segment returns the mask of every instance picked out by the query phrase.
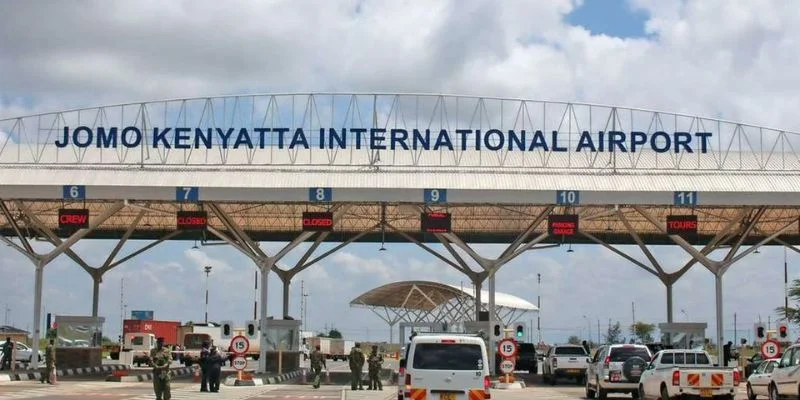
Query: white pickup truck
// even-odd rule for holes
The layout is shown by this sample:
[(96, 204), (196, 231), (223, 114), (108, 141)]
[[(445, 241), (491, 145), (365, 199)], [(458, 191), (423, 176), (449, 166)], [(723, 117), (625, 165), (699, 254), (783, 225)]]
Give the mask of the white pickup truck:
[(718, 367), (712, 364), (711, 359), (707, 352), (700, 350), (685, 350), (663, 350), (657, 353), (640, 377), (639, 392), (641, 399), (654, 398), (665, 400), (689, 396), (693, 397), (725, 399), (733, 400), (741, 379), (740, 371), (736, 368)]
[(542, 369), (543, 377), (543, 381), (555, 385), (558, 378), (572, 378), (581, 384), (585, 376), (590, 362), (589, 355), (583, 347), (579, 345), (554, 345), (550, 349), (545, 357)]

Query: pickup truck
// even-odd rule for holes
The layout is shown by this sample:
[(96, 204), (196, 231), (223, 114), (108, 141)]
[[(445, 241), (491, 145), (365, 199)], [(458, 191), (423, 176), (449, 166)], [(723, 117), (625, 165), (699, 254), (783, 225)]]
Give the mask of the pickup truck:
[(655, 355), (642, 374), (639, 383), (639, 394), (641, 399), (654, 398), (665, 400), (688, 396), (695, 397), (733, 400), (741, 380), (740, 371), (736, 368), (719, 367), (712, 364), (711, 358), (708, 353), (702, 350), (686, 350), (662, 350)]
[(554, 345), (549, 350), (544, 360), (544, 364), (542, 368), (543, 377), (543, 381), (555, 385), (558, 378), (573, 378), (580, 384), (585, 378), (586, 371), (590, 362), (589, 355), (583, 347), (579, 345)]

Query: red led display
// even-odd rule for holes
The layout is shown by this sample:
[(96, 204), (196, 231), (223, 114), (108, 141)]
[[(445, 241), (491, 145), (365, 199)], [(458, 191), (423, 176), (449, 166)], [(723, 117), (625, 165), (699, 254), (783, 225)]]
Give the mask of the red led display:
[(578, 215), (572, 214), (565, 214), (563, 215), (552, 215), (548, 216), (548, 233), (552, 236), (573, 236), (577, 234), (579, 227), (579, 219)]
[(304, 231), (332, 231), (334, 223), (333, 217), (333, 213), (329, 212), (303, 212), (302, 219), (302, 226)]
[(698, 220), (696, 215), (671, 215), (666, 218), (667, 232), (668, 234), (685, 235), (696, 235), (698, 230)]
[(204, 211), (178, 211), (176, 219), (177, 230), (205, 230), (207, 226), (207, 213)]
[(59, 228), (64, 229), (85, 229), (89, 227), (89, 209), (59, 209), (58, 218), (59, 224)]
[(428, 212), (421, 214), (421, 230), (426, 233), (446, 233), (451, 232), (451, 214), (442, 212)]

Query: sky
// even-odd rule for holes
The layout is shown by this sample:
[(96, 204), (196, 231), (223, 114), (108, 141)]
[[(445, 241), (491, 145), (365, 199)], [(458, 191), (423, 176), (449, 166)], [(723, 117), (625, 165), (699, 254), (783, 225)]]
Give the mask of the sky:
[[(291, 2), (285, 1), (246, 2), (184, 1), (58, 3), (35, 1), (0, 3), (0, 14), (8, 16), (0, 27), (0, 118), (84, 106), (180, 97), (261, 92), (326, 91), (433, 92), (599, 103), (664, 110), (794, 130), (800, 125), (800, 77), (795, 70), (800, 61), (800, 10), (793, 1), (730, 2), (725, 0), (554, 0), (501, 2), (452, 0), (413, 2), (356, 0)], [(534, 302), (540, 294), (542, 333), (545, 342), (565, 341), (569, 335), (585, 336), (607, 328), (609, 319), (628, 326), (633, 318), (653, 324), (666, 321), (665, 289), (657, 279), (600, 246), (575, 246), (571, 254), (560, 248), (527, 252), (498, 271), (497, 290)], [(106, 336), (119, 333), (121, 300), (128, 310), (154, 310), (156, 318), (185, 321), (203, 319), (205, 282), (204, 265), (211, 265), (209, 317), (243, 322), (252, 317), (254, 267), (250, 260), (225, 246), (192, 248), (192, 242), (165, 243), (107, 273), (101, 287), (100, 314), (106, 317)], [(300, 316), (300, 281), (308, 291), (308, 326), (316, 331), (332, 325), (354, 340), (388, 340), (388, 326), (368, 310), (348, 307), (351, 300), (369, 289), (398, 280), (427, 279), (459, 285), (467, 279), (411, 244), (390, 244), (380, 253), (376, 244), (353, 244), (296, 276), (291, 287), (290, 315)], [(759, 315), (765, 322), (783, 302), (784, 249), (772, 246), (735, 264), (724, 277), (724, 313), (726, 338), (735, 335), (750, 337)], [(32, 328), (34, 267), (10, 247), (0, 246), (0, 319), (24, 329)], [(63, 255), (45, 268), (44, 311), (67, 316), (91, 313), (92, 279)], [(675, 284), (675, 319), (709, 323), (708, 337), (714, 333), (714, 281), (711, 273), (698, 265)], [(114, 243), (106, 241), (81, 241), (75, 249), (93, 265), (100, 265)], [(689, 257), (676, 246), (653, 249), (670, 271), (678, 269)], [(280, 315), (281, 282), (272, 274), (269, 286), (269, 315)], [(800, 256), (790, 251), (787, 259), (789, 279), (800, 278)], [(481, 254), (500, 254), (502, 245), (478, 245)], [(262, 243), (263, 248), (274, 253), (281, 243)], [(644, 260), (638, 248), (623, 247), (626, 252)], [(287, 257), (287, 266), (300, 257), (300, 249)], [(541, 293), (536, 284), (536, 274), (542, 274)]]

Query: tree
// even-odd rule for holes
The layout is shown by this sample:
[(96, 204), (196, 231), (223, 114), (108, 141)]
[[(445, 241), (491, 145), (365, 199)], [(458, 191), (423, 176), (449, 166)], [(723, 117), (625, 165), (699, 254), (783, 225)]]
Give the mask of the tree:
[(781, 307), (777, 307), (775, 310), (778, 314), (784, 318), (788, 319), (789, 323), (800, 324), (800, 306), (797, 306), (797, 303), (800, 303), (800, 279), (794, 279), (789, 289), (788, 295), (792, 303), (795, 303), (795, 307), (789, 306), (788, 309)]
[(639, 339), (642, 343), (653, 342), (652, 334), (655, 329), (655, 324), (648, 324), (644, 322), (639, 321), (630, 326), (630, 332)]
[(621, 330), (621, 326), (619, 320), (617, 322), (609, 326), (606, 334), (605, 335), (605, 339), (606, 343), (610, 344), (621, 343), (625, 342), (620, 342), (621, 338), (622, 331)]
[(328, 334), (327, 337), (332, 338), (340, 339), (343, 337), (341, 333), (336, 329), (331, 329)]
[(574, 335), (573, 335), (568, 338), (568, 343), (571, 344), (577, 345), (581, 344), (581, 341), (579, 337)]

